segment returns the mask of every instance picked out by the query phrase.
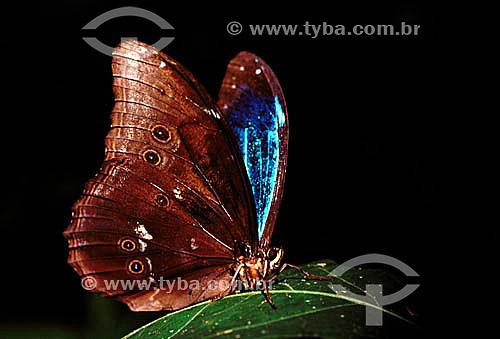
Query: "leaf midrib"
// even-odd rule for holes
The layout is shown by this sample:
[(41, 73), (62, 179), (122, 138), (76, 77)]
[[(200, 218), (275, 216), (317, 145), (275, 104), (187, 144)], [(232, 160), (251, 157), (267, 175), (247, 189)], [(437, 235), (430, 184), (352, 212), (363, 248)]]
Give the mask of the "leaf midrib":
[(248, 329), (259, 327), (278, 322), (312, 314), (342, 307), (354, 306), (355, 304), (350, 303), (346, 304), (336, 305), (320, 308), (310, 311), (302, 312), (272, 320), (251, 325), (247, 325), (233, 328), (229, 328), (217, 333), (213, 335), (202, 337), (205, 338), (212, 338), (220, 335), (232, 333), (239, 330)]

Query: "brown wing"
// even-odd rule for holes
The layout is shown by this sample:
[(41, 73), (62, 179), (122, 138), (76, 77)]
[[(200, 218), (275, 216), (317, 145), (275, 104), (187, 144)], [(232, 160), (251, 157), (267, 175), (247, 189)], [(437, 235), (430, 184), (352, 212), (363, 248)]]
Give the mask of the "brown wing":
[[(228, 270), (234, 261), (236, 243), (247, 243), (256, 249), (255, 213), (248, 182), (239, 151), (214, 101), (188, 71), (175, 61), (152, 47), (136, 41), (124, 41), (114, 50), (112, 63), (114, 82), (115, 105), (111, 114), (112, 126), (106, 138), (105, 161), (99, 173), (87, 183), (82, 198), (74, 205), (72, 222), (64, 233), (70, 248), (69, 262), (83, 278), (92, 279), (96, 282), (95, 291), (101, 294), (118, 297), (129, 305), (132, 310), (150, 310), (177, 309), (219, 294), (221, 290), (202, 290), (209, 278), (224, 280), (230, 279)], [(160, 281), (179, 279), (199, 280), (200, 288), (184, 290), (175, 285), (170, 292), (158, 289), (141, 290), (138, 285), (109, 288), (109, 281), (132, 281), (150, 283), (157, 287)]]

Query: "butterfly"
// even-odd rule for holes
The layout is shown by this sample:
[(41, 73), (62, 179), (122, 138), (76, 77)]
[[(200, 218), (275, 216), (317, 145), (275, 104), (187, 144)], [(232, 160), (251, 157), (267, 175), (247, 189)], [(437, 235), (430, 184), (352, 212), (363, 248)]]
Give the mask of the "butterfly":
[(263, 285), (267, 300), (275, 307), (269, 295), (268, 284), (286, 265), (299, 269), (295, 265), (281, 264), (284, 253), (282, 248), (271, 247), (270, 243), (283, 193), (288, 149), (288, 116), (283, 91), (271, 68), (260, 58), (248, 52), (242, 52), (230, 61), (216, 102), (187, 69), (167, 55), (146, 44), (133, 40), (124, 40), (114, 49), (112, 63), (115, 103), (111, 113), (112, 124), (105, 140), (105, 159), (97, 175), (86, 183), (82, 196), (73, 206), (71, 223), (64, 232), (69, 245), (69, 263), (82, 278), (82, 286), (102, 295), (113, 297), (125, 303), (134, 311), (175, 310), (208, 299), (215, 300), (236, 292), (235, 281), (239, 281), (243, 290), (251, 290)]

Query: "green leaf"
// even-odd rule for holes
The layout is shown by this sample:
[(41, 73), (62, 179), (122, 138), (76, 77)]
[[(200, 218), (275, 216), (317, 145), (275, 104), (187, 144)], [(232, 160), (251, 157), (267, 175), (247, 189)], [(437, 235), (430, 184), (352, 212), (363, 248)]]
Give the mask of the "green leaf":
[[(215, 302), (203, 302), (169, 314), (130, 333), (124, 338), (201, 338), (226, 337), (230, 338), (291, 337), (301, 336), (331, 338), (355, 338), (369, 336), (387, 335), (387, 323), (393, 328), (395, 322), (398, 329), (404, 328), (405, 334), (414, 333), (418, 329), (401, 314), (409, 315), (403, 312), (397, 313), (344, 295), (335, 293), (329, 286), (332, 282), (306, 279), (301, 273), (294, 269), (289, 268), (281, 273), (270, 291), (270, 295), (279, 310), (275, 311), (270, 307), (261, 291), (233, 294)], [(365, 284), (383, 284), (385, 296), (400, 289), (404, 284), (393, 275), (379, 268), (358, 268), (347, 271), (341, 278), (336, 278), (334, 283), (339, 284), (354, 293), (365, 295)], [(332, 261), (324, 260), (301, 266), (306, 271), (312, 274), (326, 276), (338, 265)], [(384, 326), (365, 326), (366, 307), (373, 307), (384, 311)]]

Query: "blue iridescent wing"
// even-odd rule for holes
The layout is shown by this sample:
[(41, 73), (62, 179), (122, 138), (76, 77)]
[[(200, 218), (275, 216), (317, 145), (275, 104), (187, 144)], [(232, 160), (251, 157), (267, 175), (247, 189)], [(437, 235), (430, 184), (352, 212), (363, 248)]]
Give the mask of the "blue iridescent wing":
[(249, 52), (240, 52), (229, 64), (219, 94), (218, 104), (234, 134), (241, 151), (253, 192), (257, 212), (259, 242), (261, 247), (268, 246), (274, 229), (277, 213), (281, 202), (286, 168), (288, 141), (288, 118), (284, 96), (278, 81), (270, 67), (260, 58)]

